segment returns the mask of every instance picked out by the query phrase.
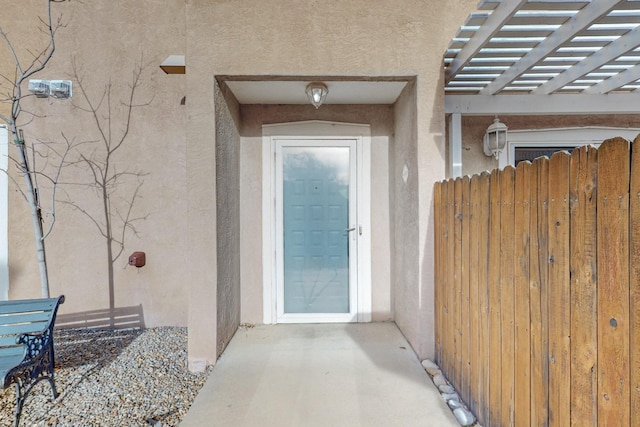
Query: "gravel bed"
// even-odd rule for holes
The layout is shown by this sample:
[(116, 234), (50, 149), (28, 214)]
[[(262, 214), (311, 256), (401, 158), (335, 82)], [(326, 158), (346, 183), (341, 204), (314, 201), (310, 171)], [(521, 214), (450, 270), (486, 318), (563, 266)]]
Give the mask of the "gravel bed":
[[(210, 371), (198, 374), (190, 373), (187, 368), (187, 328), (162, 327), (158, 328), (123, 330), (66, 330), (56, 331), (54, 337), (56, 363), (55, 382), (60, 396), (53, 402), (48, 381), (39, 382), (25, 401), (20, 426), (175, 426), (179, 424), (205, 381)], [(0, 425), (12, 425), (15, 407), (15, 392), (13, 387), (7, 390), (0, 390)]]

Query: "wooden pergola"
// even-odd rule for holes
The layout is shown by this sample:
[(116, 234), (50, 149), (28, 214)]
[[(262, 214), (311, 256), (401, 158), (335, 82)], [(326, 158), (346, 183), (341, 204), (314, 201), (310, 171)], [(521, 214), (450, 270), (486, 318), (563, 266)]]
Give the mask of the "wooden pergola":
[(461, 116), (510, 114), (529, 115), (554, 114), (640, 114), (640, 0), (482, 0), (452, 41), (444, 57), (445, 75), (445, 113), (451, 114), (449, 134), (452, 176), (459, 176), (461, 172)]

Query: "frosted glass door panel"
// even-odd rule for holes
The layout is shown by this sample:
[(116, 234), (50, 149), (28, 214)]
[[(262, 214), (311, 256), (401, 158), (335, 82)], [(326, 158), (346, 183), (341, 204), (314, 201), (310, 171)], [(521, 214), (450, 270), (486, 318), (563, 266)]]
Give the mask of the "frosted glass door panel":
[(283, 173), (283, 227), (284, 313), (349, 313), (350, 308), (349, 291), (349, 202), (350, 166), (350, 147), (282, 147)]

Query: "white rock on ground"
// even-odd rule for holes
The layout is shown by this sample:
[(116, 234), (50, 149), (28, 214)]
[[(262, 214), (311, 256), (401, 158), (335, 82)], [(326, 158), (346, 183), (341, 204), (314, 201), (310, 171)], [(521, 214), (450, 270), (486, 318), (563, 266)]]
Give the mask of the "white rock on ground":
[(422, 361), (422, 365), (432, 378), (432, 380), (439, 390), (443, 398), (453, 413), (456, 419), (460, 425), (465, 427), (474, 425), (476, 422), (475, 416), (465, 407), (455, 389), (451, 385), (435, 363), (427, 359)]

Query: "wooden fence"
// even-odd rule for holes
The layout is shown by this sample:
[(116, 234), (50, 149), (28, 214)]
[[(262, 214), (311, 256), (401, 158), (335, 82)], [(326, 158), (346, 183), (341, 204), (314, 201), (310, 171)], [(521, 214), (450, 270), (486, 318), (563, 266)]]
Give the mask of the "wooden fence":
[(606, 141), (597, 149), (588, 146), (577, 149), (570, 155), (564, 152), (494, 172), (437, 183), (434, 189), (436, 308), (436, 361), (483, 426), (640, 426), (640, 135), (632, 145), (620, 137)]

